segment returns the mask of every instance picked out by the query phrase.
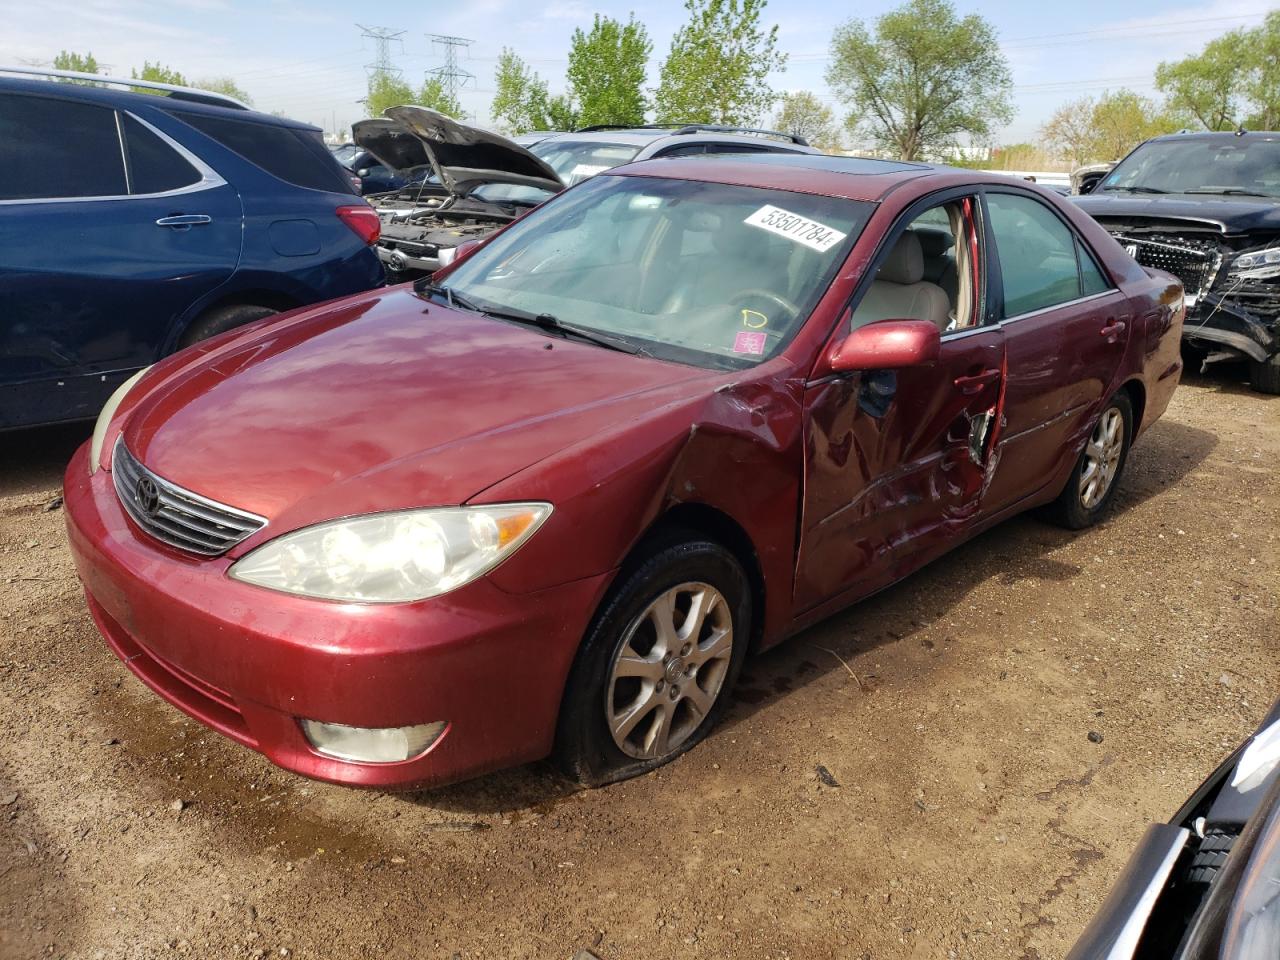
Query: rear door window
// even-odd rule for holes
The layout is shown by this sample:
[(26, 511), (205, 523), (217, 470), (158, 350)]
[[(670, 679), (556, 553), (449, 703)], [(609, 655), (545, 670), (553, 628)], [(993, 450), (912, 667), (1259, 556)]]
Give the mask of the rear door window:
[(105, 107), (52, 98), (9, 93), (0, 99), (0, 200), (110, 197), (128, 194), (115, 110)]
[(195, 184), (201, 180), (201, 174), (180, 154), (134, 117), (122, 113), (121, 118), (129, 167), (129, 183), (132, 194), (156, 194), (175, 190)]
[(1006, 317), (1014, 317), (1081, 298), (1081, 280), (1076, 238), (1070, 229), (1049, 209), (1039, 201), (1025, 196), (992, 192), (987, 194), (987, 204), (1000, 262)]
[(193, 114), (178, 114), (182, 120), (273, 176), (299, 187), (330, 192), (352, 193), (352, 189), (340, 166), (325, 146), (319, 133), (265, 123)]

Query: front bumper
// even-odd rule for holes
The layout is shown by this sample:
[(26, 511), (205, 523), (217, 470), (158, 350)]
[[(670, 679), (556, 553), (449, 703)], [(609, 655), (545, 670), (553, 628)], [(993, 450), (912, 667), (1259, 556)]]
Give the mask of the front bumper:
[[(180, 554), (137, 531), (118, 503), (107, 470), (88, 475), (87, 444), (72, 459), (65, 478), (65, 513), (71, 548), (94, 620), (116, 654), (151, 689), (189, 715), (295, 773), (336, 783), (385, 788), (434, 786), (547, 756), (551, 749), (565, 678), (607, 578), (607, 574), (516, 597), (483, 578), (443, 597), (417, 603), (375, 605), (319, 601), (266, 590), (226, 578), (227, 558), (198, 559)], [(395, 764), (350, 763), (317, 754), (300, 730), (299, 717), (362, 727), (392, 727), (447, 720), (449, 727), (425, 755)]]
[(391, 273), (400, 274), (413, 272), (432, 273), (441, 268), (442, 264), (438, 257), (419, 254), (396, 247), (390, 247), (379, 244), (376, 248), (377, 254), (384, 267)]
[(1280, 320), (1257, 314), (1235, 300), (1210, 291), (1200, 297), (1193, 310), (1189, 310), (1183, 329), (1183, 338), (1195, 344), (1225, 348), (1244, 357), (1260, 362), (1265, 362), (1280, 350)]

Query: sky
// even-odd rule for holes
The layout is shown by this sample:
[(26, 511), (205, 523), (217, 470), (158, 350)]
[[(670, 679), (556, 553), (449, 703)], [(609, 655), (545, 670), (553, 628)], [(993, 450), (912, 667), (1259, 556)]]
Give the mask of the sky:
[[(655, 86), (659, 66), (687, 12), (678, 0), (652, 0), (647, 4), (577, 0), (465, 0), (461, 2), (356, 4), (335, 0), (43, 0), (37, 3), (0, 0), (0, 65), (47, 64), (60, 50), (91, 51), (109, 74), (124, 76), (147, 60), (162, 62), (190, 79), (231, 75), (263, 111), (280, 111), (333, 132), (361, 118), (368, 63), (374, 62), (375, 46), (356, 23), (404, 32), (390, 48), (393, 64), (416, 86), (428, 70), (443, 65), (443, 50), (427, 34), (455, 35), (475, 41), (459, 51), (459, 65), (475, 76), (459, 92), (464, 107), (479, 123), (488, 123), (495, 62), (504, 45), (512, 48), (557, 91), (563, 89), (568, 47), (574, 27), (589, 28), (595, 13), (624, 19), (637, 7), (655, 45), (649, 72)], [(980, 13), (994, 26), (1013, 73), (1016, 119), (996, 137), (999, 142), (1036, 141), (1038, 128), (1066, 101), (1124, 87), (1154, 96), (1153, 72), (1158, 63), (1196, 52), (1209, 40), (1233, 29), (1256, 26), (1275, 5), (1253, 0), (1170, 0), (1155, 14), (1151, 4), (1110, 0), (1083, 0), (1045, 5), (1018, 0), (955, 1), (960, 14)], [(870, 21), (897, 5), (900, 0), (874, 0), (838, 5), (820, 0), (771, 0), (764, 17), (779, 25), (779, 48), (789, 55), (788, 66), (770, 80), (778, 91), (812, 90), (842, 117), (847, 113), (823, 81), (832, 31), (851, 17)]]

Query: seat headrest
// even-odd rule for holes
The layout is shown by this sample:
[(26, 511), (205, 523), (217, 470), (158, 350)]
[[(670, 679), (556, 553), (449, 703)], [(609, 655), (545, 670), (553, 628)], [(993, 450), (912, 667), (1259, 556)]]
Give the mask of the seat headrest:
[(955, 245), (955, 237), (948, 231), (940, 228), (930, 227), (913, 227), (910, 232), (915, 233), (920, 241), (924, 257), (928, 259), (935, 259), (943, 256)]
[(879, 269), (876, 279), (901, 284), (914, 284), (920, 282), (924, 275), (924, 261), (920, 238), (913, 232), (908, 230), (899, 236), (888, 256)]

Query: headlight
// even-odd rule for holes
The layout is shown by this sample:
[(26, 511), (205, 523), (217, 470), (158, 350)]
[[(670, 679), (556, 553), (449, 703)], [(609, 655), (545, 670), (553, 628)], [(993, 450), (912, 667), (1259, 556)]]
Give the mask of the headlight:
[(1231, 273), (1240, 273), (1244, 271), (1263, 271), (1257, 276), (1265, 277), (1280, 273), (1280, 246), (1273, 246), (1241, 254), (1232, 261)]
[(113, 392), (104, 405), (98, 417), (92, 434), (89, 467), (90, 475), (94, 474), (99, 467), (106, 431), (119, 406), (132, 388), (151, 367), (147, 366), (126, 380)]
[(334, 600), (370, 602), (405, 602), (437, 596), (476, 579), (498, 565), (532, 535), (553, 509), (549, 503), (519, 503), (501, 505), (413, 510), (370, 515), (323, 523), (290, 533), (266, 543), (232, 565), (229, 576), (245, 582), (289, 593)]

